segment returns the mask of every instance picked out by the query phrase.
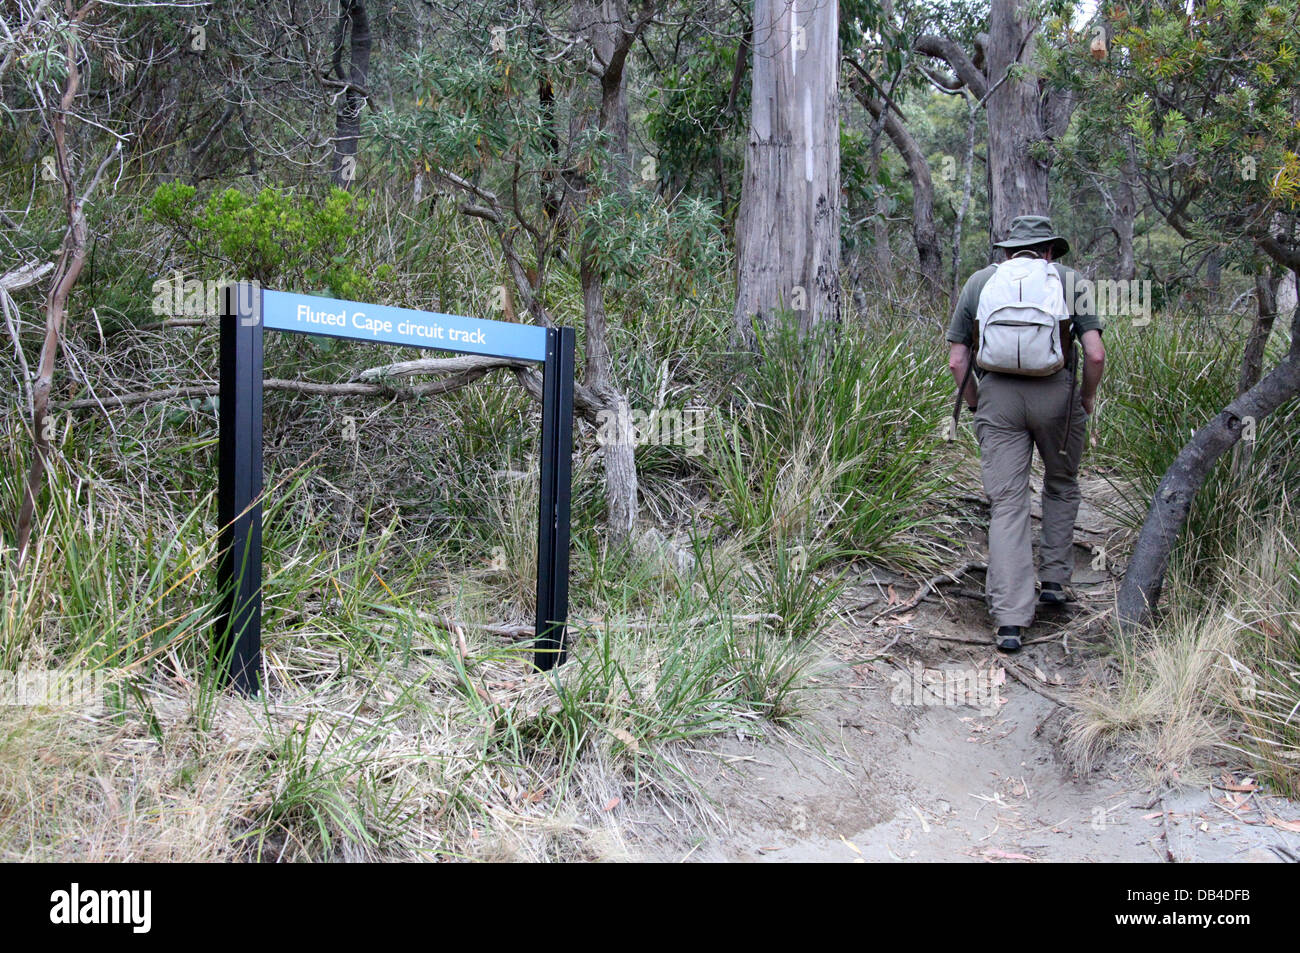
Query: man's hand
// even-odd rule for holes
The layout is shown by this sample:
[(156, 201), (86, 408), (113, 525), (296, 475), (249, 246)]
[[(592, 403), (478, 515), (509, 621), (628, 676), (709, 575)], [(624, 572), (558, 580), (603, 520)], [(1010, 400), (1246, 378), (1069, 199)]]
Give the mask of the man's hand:
[(1084, 353), (1082, 391), (1081, 400), (1084, 410), (1091, 417), (1094, 410), (1096, 393), (1102, 377), (1105, 363), (1105, 352), (1100, 332), (1096, 330), (1088, 330), (1081, 336)]
[[(953, 377), (959, 388), (965, 380), (971, 357), (970, 348), (967, 344), (951, 343), (949, 365)], [(963, 395), (968, 406), (973, 410), (977, 409), (978, 397), (978, 392), (975, 379), (972, 375)]]

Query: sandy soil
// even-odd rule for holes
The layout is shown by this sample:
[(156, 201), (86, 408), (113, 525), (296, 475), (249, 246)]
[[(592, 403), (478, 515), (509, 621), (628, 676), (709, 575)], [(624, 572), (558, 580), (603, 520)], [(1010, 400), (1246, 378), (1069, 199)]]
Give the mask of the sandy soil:
[[(1115, 581), (1096, 556), (1113, 531), (1093, 506), (1084, 505), (1076, 535), (1075, 601), (1064, 610), (1046, 610), (1028, 635), (1034, 642), (1010, 659), (994, 651), (982, 597), (983, 573), (975, 569), (910, 610), (892, 611), (912, 598), (916, 584), (879, 572), (847, 593), (842, 620), (831, 632), (801, 733), (758, 741), (737, 737), (688, 754), (685, 766), (698, 781), (718, 814), (720, 830), (683, 832), (681, 825), (633, 823), (632, 854), (646, 859), (705, 861), (905, 861), (1040, 862), (1294, 861), (1300, 858), (1300, 835), (1260, 822), (1265, 813), (1290, 821), (1300, 817), (1300, 805), (1259, 792), (1241, 807), (1221, 783), (1243, 780), (1232, 764), (1206, 766), (1215, 782), (1179, 790), (1158, 790), (1123, 763), (1103, 764), (1081, 777), (1062, 753), (1070, 692), (1105, 664), (1100, 617), (1113, 599)], [(982, 559), (976, 539), (971, 558)]]

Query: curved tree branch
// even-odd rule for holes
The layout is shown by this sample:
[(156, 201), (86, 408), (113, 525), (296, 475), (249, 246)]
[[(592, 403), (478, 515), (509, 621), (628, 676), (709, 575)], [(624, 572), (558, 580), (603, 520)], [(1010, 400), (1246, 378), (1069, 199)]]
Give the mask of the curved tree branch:
[(1165, 473), (1157, 488), (1125, 574), (1118, 598), (1118, 617), (1121, 628), (1139, 627), (1149, 622), (1158, 604), (1171, 555), (1186, 522), (1196, 495), (1218, 460), (1240, 440), (1246, 420), (1256, 425), (1283, 403), (1300, 393), (1300, 320), (1294, 323), (1289, 354), (1247, 392), (1232, 401), (1210, 422), (1198, 429)]
[(959, 44), (952, 40), (932, 34), (922, 34), (913, 42), (913, 49), (920, 54), (944, 60), (960, 81), (969, 88), (978, 98), (982, 99), (988, 94), (988, 82), (982, 70), (980, 70)]

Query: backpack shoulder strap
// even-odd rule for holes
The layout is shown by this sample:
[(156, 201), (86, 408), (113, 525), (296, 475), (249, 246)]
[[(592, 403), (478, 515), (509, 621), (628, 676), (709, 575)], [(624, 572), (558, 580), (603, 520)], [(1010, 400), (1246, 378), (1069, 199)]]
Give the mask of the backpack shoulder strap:
[(1051, 262), (1051, 266), (1061, 283), (1063, 295), (1065, 300), (1066, 312), (1069, 318), (1070, 332), (1071, 337), (1076, 336), (1075, 330), (1074, 311), (1073, 312), (1075, 302), (1071, 300), (1071, 296), (1069, 292), (1069, 284), (1066, 278), (1064, 266), (1057, 262)]

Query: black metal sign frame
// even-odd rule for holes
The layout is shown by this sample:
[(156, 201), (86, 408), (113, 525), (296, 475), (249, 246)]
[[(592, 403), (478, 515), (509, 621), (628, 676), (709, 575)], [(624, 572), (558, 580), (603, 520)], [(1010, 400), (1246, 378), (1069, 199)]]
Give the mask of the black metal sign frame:
[[(253, 285), (240, 283), (224, 289), (219, 345), (218, 536), (217, 580), (220, 602), (214, 631), (215, 645), (229, 683), (247, 696), (259, 692), (261, 675), (262, 492), (263, 488), (262, 419), (263, 341), (263, 290)], [(564, 662), (568, 596), (575, 335), (572, 328), (546, 328), (545, 333), (543, 381), (534, 666), (546, 671)], [(438, 344), (435, 349), (497, 355), (492, 349)], [(362, 339), (360, 334), (339, 333), (332, 336)], [(299, 329), (282, 324), (276, 330), (294, 332)], [(472, 319), (450, 317), (454, 321), (474, 323)], [(500, 322), (475, 322), (486, 327)], [(424, 312), (425, 317), (449, 318)]]

